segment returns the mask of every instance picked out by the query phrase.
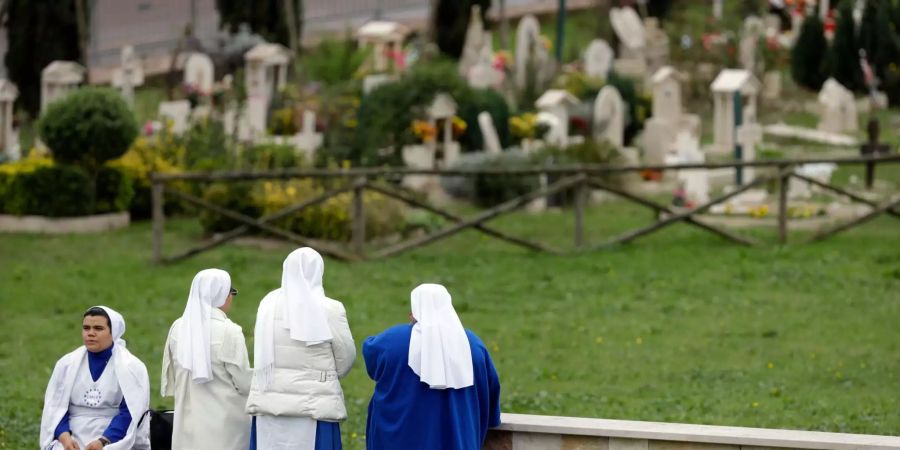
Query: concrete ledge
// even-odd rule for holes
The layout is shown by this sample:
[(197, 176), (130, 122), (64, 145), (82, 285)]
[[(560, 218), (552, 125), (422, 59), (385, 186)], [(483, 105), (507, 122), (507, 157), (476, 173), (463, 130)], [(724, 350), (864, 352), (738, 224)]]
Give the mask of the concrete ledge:
[[(619, 444), (630, 443), (645, 450), (649, 448), (677, 448), (682, 449), (699, 448), (710, 449), (714, 447), (743, 448), (754, 447), (834, 450), (865, 449), (900, 449), (900, 437), (805, 431), (651, 422), (511, 414), (502, 414), (500, 427), (490, 432), (485, 448), (516, 450), (538, 448), (549, 450), (573, 448), (604, 448), (611, 450)], [(530, 443), (554, 441), (554, 445), (535, 447)], [(566, 443), (570, 441), (582, 442), (572, 447)]]
[(11, 233), (65, 234), (95, 233), (119, 229), (127, 227), (130, 222), (130, 214), (126, 212), (120, 212), (80, 217), (67, 217), (57, 218), (41, 216), (28, 216), (0, 215), (0, 232)]

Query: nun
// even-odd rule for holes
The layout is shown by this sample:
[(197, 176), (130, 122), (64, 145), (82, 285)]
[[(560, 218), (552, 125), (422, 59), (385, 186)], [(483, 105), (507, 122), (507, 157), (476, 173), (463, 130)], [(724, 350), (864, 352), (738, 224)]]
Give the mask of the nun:
[(348, 374), (355, 360), (356, 352), (345, 309), (341, 302), (328, 298), (323, 287), (324, 262), (320, 254), (311, 248), (300, 248), (291, 253), (284, 262), (281, 287), (269, 293), (260, 303), (254, 334), (254, 373), (246, 411), (255, 417), (255, 429), (250, 449), (269, 450), (341, 450), (339, 422), (348, 418), (340, 380)]
[(464, 328), (452, 304), (451, 297), (445, 287), (437, 284), (422, 284), (413, 290), (411, 296), (411, 324), (398, 325), (365, 340), (362, 350), (369, 377), (375, 381), (375, 389), (368, 407), (366, 442), (367, 450), (416, 450), (420, 449), (477, 450), (482, 448), (488, 429), (500, 425), (500, 385), (499, 378), (486, 347), (475, 333)]
[(193, 279), (183, 315), (173, 323), (169, 331), (162, 362), (161, 395), (174, 397), (175, 403), (172, 443), (173, 450), (200, 450), (204, 449), (245, 450), (249, 447), (251, 417), (244, 412), (252, 374), (242, 328), (226, 317), (237, 291), (232, 286), (230, 274), (220, 269), (208, 269), (199, 272)]
[(148, 422), (139, 420), (149, 407), (149, 377), (145, 365), (126, 348), (126, 342), (121, 338), (127, 329), (123, 317), (113, 309), (105, 306), (94, 306), (83, 313), (82, 330), (83, 345), (59, 359), (54, 368), (45, 395), (40, 432), (40, 448), (44, 450), (140, 450), (149, 449)]

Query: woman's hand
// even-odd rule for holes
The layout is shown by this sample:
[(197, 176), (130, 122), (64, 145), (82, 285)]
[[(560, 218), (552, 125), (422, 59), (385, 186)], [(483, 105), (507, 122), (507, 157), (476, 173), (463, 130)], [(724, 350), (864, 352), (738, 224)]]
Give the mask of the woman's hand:
[(104, 445), (100, 440), (97, 440), (90, 442), (87, 446), (85, 450), (102, 450), (104, 446)]
[(72, 437), (70, 432), (66, 432), (61, 434), (58, 438), (59, 443), (63, 444), (64, 450), (80, 450), (79, 446)]

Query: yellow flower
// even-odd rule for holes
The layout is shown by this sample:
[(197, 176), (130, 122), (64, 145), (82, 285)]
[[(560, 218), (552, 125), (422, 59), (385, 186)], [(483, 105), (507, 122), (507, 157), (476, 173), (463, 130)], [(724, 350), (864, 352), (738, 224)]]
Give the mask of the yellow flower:
[(757, 402), (753, 402), (752, 405), (753, 408), (756, 408), (760, 406), (761, 405)]
[(598, 335), (595, 339), (595, 342), (598, 344), (602, 344), (604, 340), (603, 341), (603, 337), (599, 336)]
[(637, 345), (641, 345), (642, 343), (642, 339), (641, 337), (637, 337), (635, 340), (635, 341)]
[(774, 364), (771, 362), (770, 361), (767, 365), (768, 370), (769, 369), (773, 369), (774, 368)]

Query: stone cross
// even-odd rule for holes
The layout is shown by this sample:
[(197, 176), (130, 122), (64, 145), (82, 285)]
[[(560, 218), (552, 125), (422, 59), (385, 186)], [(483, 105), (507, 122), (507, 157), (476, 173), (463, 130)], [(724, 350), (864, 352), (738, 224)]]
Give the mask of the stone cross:
[(323, 134), (316, 132), (316, 115), (314, 111), (308, 110), (304, 110), (302, 128), (301, 132), (296, 135), (294, 141), (295, 145), (305, 154), (308, 163), (312, 163), (316, 151), (321, 147), (323, 140)]
[[(755, 123), (747, 123), (739, 127), (737, 131), (737, 141), (738, 145), (735, 156), (738, 161), (755, 161), (756, 146), (762, 142), (763, 133), (762, 127)], [(736, 184), (740, 185), (744, 184), (743, 180), (745, 173), (747, 179), (751, 181), (754, 177), (754, 170), (751, 168), (745, 168), (738, 167), (736, 170)]]
[(140, 63), (135, 56), (133, 47), (128, 45), (121, 48), (121, 66), (113, 71), (113, 85), (120, 88), (123, 96), (129, 105), (133, 107), (134, 99), (134, 88), (143, 85), (144, 81), (144, 74)]
[(483, 150), (490, 154), (498, 154), (502, 152), (502, 147), (491, 116), (486, 110), (478, 114), (478, 123), (483, 139)]

